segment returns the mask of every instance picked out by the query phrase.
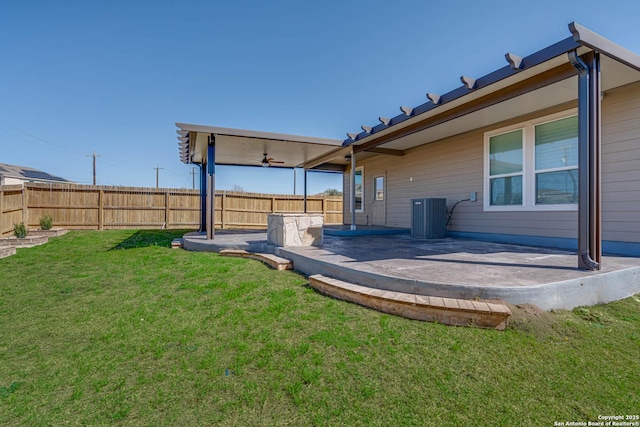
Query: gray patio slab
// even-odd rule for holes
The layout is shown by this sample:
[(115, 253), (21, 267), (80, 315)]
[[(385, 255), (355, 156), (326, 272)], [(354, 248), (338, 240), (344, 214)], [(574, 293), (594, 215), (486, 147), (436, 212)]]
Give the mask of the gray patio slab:
[[(227, 245), (240, 245), (236, 249), (274, 253), (293, 261), (294, 269), (307, 275), (321, 274), (369, 287), (424, 295), (468, 299), (502, 299), (514, 304), (532, 303), (546, 310), (560, 308), (569, 309), (579, 306), (609, 302), (640, 293), (640, 258), (603, 256), (602, 270), (593, 272), (578, 270), (576, 253), (560, 250), (448, 238), (439, 240), (417, 240), (406, 235), (337, 237), (325, 235), (323, 247), (277, 248), (266, 244), (266, 233), (217, 235), (214, 242), (204, 240), (201, 244), (217, 248)], [(185, 249), (189, 240), (185, 235)]]

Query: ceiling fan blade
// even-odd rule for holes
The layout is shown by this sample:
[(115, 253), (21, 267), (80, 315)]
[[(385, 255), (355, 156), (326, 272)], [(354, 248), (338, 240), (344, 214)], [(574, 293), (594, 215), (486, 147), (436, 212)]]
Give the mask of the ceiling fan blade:
[(263, 167), (264, 166), (268, 166), (272, 164), (283, 164), (286, 162), (282, 161), (277, 161), (275, 160), (271, 157), (267, 157), (268, 155), (265, 150), (264, 155), (262, 162)]

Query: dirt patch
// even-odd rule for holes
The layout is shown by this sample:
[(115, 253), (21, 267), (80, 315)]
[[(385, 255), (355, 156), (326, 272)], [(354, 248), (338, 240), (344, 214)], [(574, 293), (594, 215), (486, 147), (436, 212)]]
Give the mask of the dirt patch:
[(507, 304), (513, 315), (509, 319), (508, 329), (518, 331), (532, 336), (539, 340), (544, 340), (565, 341), (573, 334), (565, 321), (561, 313), (545, 311), (538, 307), (532, 304), (525, 304), (517, 305)]
[(521, 315), (525, 317), (531, 317), (538, 318), (543, 317), (550, 313), (548, 313), (537, 306), (532, 304), (522, 304), (516, 306)]

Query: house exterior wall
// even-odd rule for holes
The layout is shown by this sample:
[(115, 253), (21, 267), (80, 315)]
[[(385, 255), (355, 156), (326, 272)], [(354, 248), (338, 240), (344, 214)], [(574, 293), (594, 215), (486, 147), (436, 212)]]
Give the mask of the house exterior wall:
[[(457, 200), (468, 199), (471, 192), (477, 192), (477, 202), (462, 202), (456, 207), (447, 230), (454, 232), (528, 236), (573, 239), (577, 238), (577, 210), (549, 211), (483, 211), (484, 153), (484, 133), (492, 130), (575, 108), (577, 103), (570, 103), (423, 145), (407, 151), (404, 156), (381, 155), (357, 162), (357, 166), (364, 166), (364, 212), (356, 214), (356, 225), (371, 224), (374, 176), (386, 173), (386, 226), (410, 228), (411, 216), (411, 198), (444, 197), (450, 209)], [(640, 242), (640, 82), (608, 92), (602, 102), (602, 146), (603, 240), (626, 242)], [(344, 174), (344, 213), (345, 223), (350, 224), (349, 171)]]
[(602, 132), (603, 136), (602, 155), (602, 201), (603, 235), (604, 240), (627, 242), (640, 242), (640, 82), (635, 84), (619, 88), (606, 94), (603, 100)]
[(17, 178), (0, 176), (0, 185), (15, 185), (17, 184), (22, 185), (25, 181)]

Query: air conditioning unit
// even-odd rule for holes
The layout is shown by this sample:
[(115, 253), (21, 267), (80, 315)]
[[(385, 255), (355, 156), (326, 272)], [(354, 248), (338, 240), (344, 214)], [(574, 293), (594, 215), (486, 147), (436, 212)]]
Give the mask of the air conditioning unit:
[(411, 234), (412, 237), (422, 239), (438, 239), (446, 237), (446, 199), (442, 198), (421, 198), (411, 200), (412, 207)]

